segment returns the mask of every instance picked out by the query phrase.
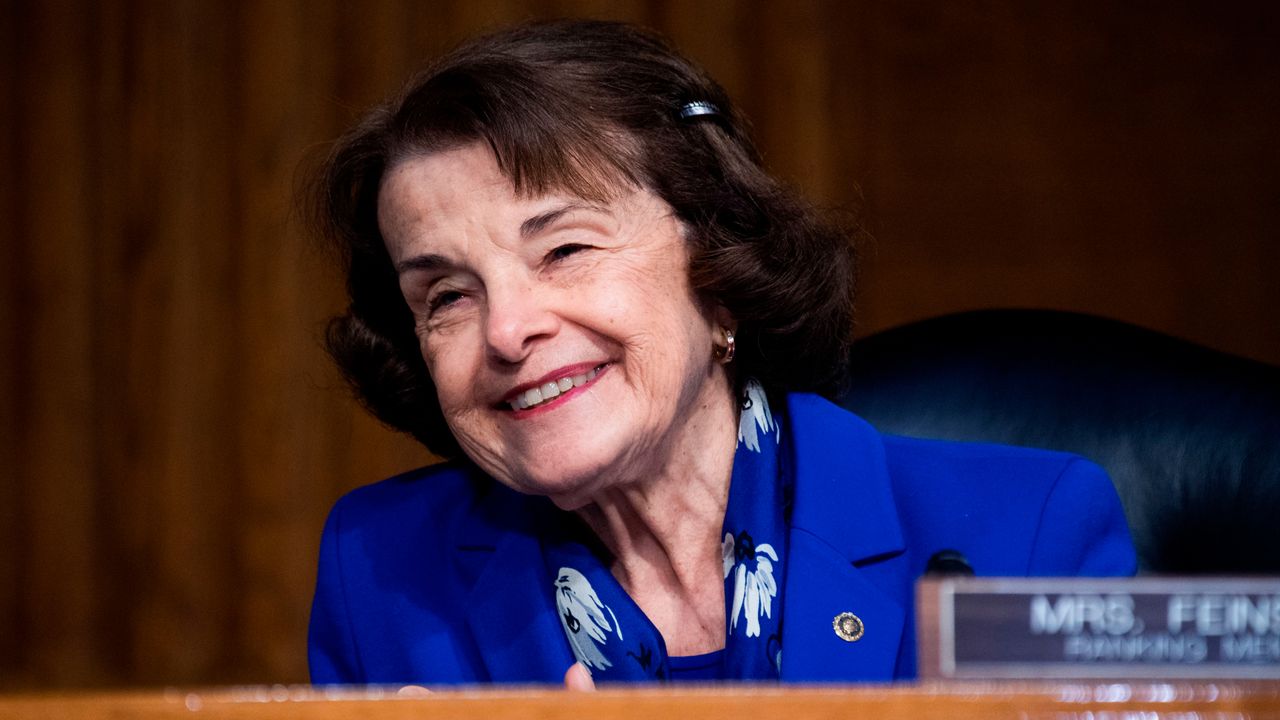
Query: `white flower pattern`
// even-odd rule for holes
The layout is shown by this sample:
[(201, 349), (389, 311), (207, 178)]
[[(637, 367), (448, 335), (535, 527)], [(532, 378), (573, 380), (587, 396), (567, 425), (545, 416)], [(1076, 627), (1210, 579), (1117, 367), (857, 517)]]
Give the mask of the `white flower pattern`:
[[(736, 551), (734, 535), (726, 532), (722, 546), (722, 559), (725, 580), (734, 573), (734, 585), (730, 625), (730, 633), (735, 632), (740, 615), (745, 621), (745, 633), (747, 637), (757, 637), (761, 635), (760, 616), (772, 617), (772, 602), (779, 592), (773, 573), (773, 564), (779, 561), (778, 552), (769, 544), (756, 544), (753, 551), (748, 550), (741, 562), (735, 563)], [(756, 566), (754, 570), (747, 569), (753, 554)]]
[(555, 583), (557, 610), (576, 659), (589, 669), (606, 669), (612, 665), (599, 648), (608, 642), (608, 634), (616, 634), (621, 641), (622, 633), (616, 617), (611, 609), (601, 601), (585, 576), (574, 568), (562, 567), (558, 571)]
[(778, 427), (772, 416), (763, 387), (756, 380), (752, 379), (747, 382), (745, 393), (746, 397), (746, 406), (741, 412), (738, 438), (738, 442), (754, 452), (760, 452), (760, 434), (766, 435), (771, 432), (777, 432)]

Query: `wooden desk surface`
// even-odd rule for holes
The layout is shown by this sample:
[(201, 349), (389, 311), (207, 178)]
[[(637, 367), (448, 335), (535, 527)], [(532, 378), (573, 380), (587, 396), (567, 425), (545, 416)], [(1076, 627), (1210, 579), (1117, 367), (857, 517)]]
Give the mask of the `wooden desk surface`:
[(903, 686), (785, 688), (753, 686), (662, 689), (612, 689), (591, 693), (569, 693), (561, 690), (512, 688), (445, 691), (418, 697), (398, 694), (395, 688), (322, 689), (305, 686), (263, 686), (149, 691), (17, 694), (0, 696), (0, 720), (79, 720), (191, 718), (262, 720), (305, 717), (319, 720), (452, 718), (474, 720), (666, 720), (745, 720), (750, 719), (819, 720), (854, 718), (870, 720), (971, 720), (997, 718), (1072, 720), (1116, 720), (1280, 718), (1280, 682), (1079, 683), (950, 683)]

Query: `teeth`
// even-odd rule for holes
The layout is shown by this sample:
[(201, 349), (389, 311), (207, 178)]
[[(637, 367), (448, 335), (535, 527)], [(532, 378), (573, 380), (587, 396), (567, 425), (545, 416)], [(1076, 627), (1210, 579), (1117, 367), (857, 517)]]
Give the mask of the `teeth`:
[(584, 374), (561, 378), (556, 381), (547, 383), (519, 394), (509, 402), (513, 410), (524, 410), (544, 403), (575, 387), (581, 387), (595, 378), (602, 367), (592, 369)]
[(533, 406), (539, 404), (543, 401), (543, 397), (540, 388), (534, 388), (527, 391), (524, 395), (525, 401), (528, 406)]

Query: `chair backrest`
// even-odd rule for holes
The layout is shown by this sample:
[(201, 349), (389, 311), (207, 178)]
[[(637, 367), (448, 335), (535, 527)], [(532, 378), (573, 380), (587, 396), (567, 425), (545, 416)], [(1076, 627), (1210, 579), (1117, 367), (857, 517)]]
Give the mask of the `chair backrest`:
[(1110, 473), (1123, 502), (1144, 571), (1172, 573), (1280, 573), (1280, 368), (1215, 351), (1128, 324), (1081, 314), (1036, 310), (988, 310), (941, 317), (887, 330), (855, 343), (851, 366), (852, 383), (840, 402), (885, 432), (912, 436), (1000, 443), (1072, 451), (1098, 462)]

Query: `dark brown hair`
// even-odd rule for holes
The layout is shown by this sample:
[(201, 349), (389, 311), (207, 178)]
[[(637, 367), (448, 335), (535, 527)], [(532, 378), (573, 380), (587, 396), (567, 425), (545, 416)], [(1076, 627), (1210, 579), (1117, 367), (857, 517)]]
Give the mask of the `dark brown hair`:
[[(594, 21), (560, 21), (525, 25), (472, 41), (442, 58), (412, 80), (398, 97), (375, 109), (337, 143), (317, 177), (314, 197), (317, 223), (343, 254), (350, 304), (347, 312), (330, 322), (327, 347), (365, 405), (386, 424), (409, 433), (438, 455), (455, 456), (460, 452), (442, 416), (396, 276), (377, 224), (377, 197), (384, 172), (401, 159), (477, 141), (487, 143), (518, 193), (534, 196), (558, 188), (595, 200), (628, 185), (648, 188), (670, 205), (688, 233), (690, 286), (708, 302), (723, 305), (738, 321), (736, 366), (738, 382), (753, 376), (772, 392), (809, 391), (832, 394), (842, 381), (852, 326), (854, 260), (850, 234), (820, 217), (814, 209), (765, 172), (739, 113), (720, 86), (653, 33), (623, 24)], [(682, 119), (680, 109), (695, 101), (711, 103), (719, 112)]]

